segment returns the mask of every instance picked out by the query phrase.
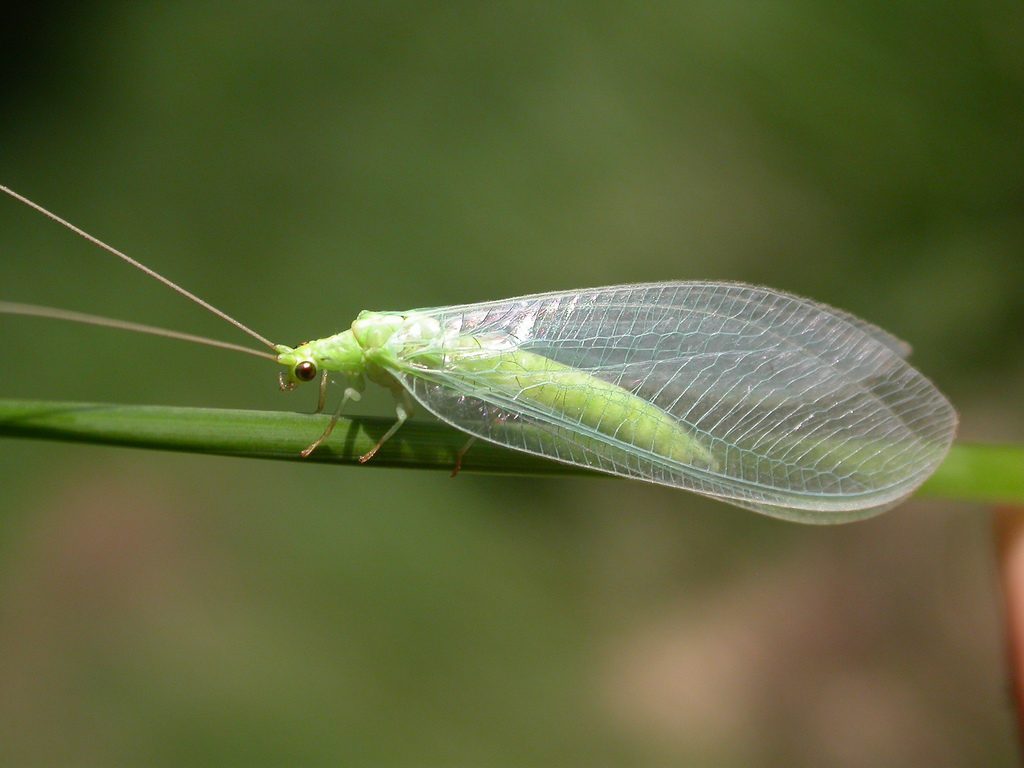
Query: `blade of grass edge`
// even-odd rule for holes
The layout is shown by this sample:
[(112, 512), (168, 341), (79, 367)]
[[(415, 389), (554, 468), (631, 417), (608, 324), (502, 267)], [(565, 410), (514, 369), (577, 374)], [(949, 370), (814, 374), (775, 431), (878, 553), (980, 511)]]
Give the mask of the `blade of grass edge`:
[[(389, 418), (342, 418), (330, 439), (306, 460), (297, 454), (326, 427), (328, 416), (290, 412), (0, 399), (0, 437), (21, 437), (314, 463), (355, 464), (393, 423)], [(919, 493), (935, 498), (1024, 504), (1024, 445), (955, 444), (945, 462), (922, 487)], [(384, 445), (372, 462), (373, 467), (417, 468), (452, 471), (457, 454), (468, 438), (462, 433), (437, 421), (414, 420), (407, 423), (396, 437)], [(600, 475), (590, 471), (478, 441), (462, 461), (461, 471), (537, 475)]]

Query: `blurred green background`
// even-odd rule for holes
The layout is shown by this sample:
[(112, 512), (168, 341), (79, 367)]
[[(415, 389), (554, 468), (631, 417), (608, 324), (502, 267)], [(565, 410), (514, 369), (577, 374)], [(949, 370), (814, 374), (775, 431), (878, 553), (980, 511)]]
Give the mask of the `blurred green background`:
[[(797, 0), (763, 3), (688, 3), (351, 4), (43, 3), (8, 11), (0, 35), (0, 180), (177, 280), (266, 335), (285, 344), (343, 329), (360, 309), (402, 309), (617, 282), (710, 278), (764, 283), (849, 309), (912, 342), (915, 362), (959, 406), (964, 440), (1021, 440), (1024, 381), (1024, 10), (1018, 1), (835, 4)], [(667, 488), (580, 479), (511, 479), (272, 463), (8, 440), (0, 444), (0, 757), (3, 765), (653, 766), (1015, 764), (1015, 738), (1006, 687), (987, 509), (920, 498), (870, 522), (823, 529), (784, 524)], [(0, 318), (2, 397), (309, 410), (313, 393), (278, 394), (275, 371), (257, 359), (165, 341), (39, 320)], [(239, 333), (13, 201), (0, 200), (0, 298), (62, 306), (244, 342)], [(362, 412), (387, 414), (388, 397), (375, 393)]]

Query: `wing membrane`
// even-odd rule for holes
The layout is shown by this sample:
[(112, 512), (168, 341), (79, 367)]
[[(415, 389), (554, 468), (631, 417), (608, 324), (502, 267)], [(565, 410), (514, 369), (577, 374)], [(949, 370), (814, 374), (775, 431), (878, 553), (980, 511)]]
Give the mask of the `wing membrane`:
[(955, 432), (956, 414), (941, 393), (902, 358), (909, 348), (886, 332), (842, 311), (770, 289), (731, 283), (674, 283), (620, 286), (534, 295), (494, 302), (421, 310), (437, 319), (452, 338), (500, 339), (507, 347), (530, 351), (624, 388), (668, 413), (715, 456), (714, 468), (689, 465), (616, 438), (504, 388), (492, 386), (487, 370), (467, 370), (454, 363), (439, 370), (423, 370), (414, 365), (393, 372), (422, 406), (459, 429), (509, 447), (616, 474), (692, 490), (776, 516), (825, 521), (868, 516), (894, 504), (913, 491), (943, 459)]

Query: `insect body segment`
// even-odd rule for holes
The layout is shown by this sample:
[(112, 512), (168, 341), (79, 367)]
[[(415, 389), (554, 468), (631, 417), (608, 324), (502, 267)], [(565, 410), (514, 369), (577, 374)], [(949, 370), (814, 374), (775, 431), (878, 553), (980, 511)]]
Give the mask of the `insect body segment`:
[(680, 422), (656, 406), (615, 384), (529, 351), (518, 350), (490, 355), (476, 354), (460, 359), (458, 354), (450, 355), (448, 359), (458, 361), (450, 365), (449, 374), (457, 378), (462, 371), (477, 385), (480, 392), (500, 393), (513, 401), (540, 406), (584, 427), (588, 427), (624, 445), (675, 461), (703, 468), (714, 468), (716, 463), (709, 450)]

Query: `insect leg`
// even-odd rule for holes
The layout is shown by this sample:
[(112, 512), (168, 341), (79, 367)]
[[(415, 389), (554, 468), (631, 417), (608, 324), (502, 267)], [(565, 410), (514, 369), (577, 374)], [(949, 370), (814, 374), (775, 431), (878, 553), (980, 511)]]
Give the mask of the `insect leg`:
[(474, 436), (469, 438), (462, 448), (457, 452), (455, 464), (451, 473), (450, 477), (455, 478), (460, 471), (463, 459), (465, 455), (478, 438)]
[(330, 421), (322, 434), (315, 441), (300, 452), (301, 457), (306, 458), (329, 437), (340, 418), (340, 415), (345, 404), (349, 400), (358, 401), (361, 397), (360, 392), (354, 387), (351, 386), (345, 389), (344, 395), (331, 417)]
[[(457, 476), (461, 469), (462, 462), (465, 455), (478, 438), (472, 435), (468, 440), (456, 454), (456, 461), (450, 476), (453, 478)], [(491, 418), (494, 424), (504, 424), (509, 418), (509, 414), (499, 411)], [(489, 408), (485, 413), (489, 416)]]
[(359, 463), (367, 463), (375, 455), (385, 442), (391, 438), (405, 422), (409, 417), (413, 408), (412, 403), (407, 393), (403, 389), (402, 393), (396, 396), (396, 411), (397, 421), (387, 431), (371, 450), (359, 457)]
[(319, 413), (323, 412), (326, 403), (328, 386), (329, 382), (328, 372), (324, 370), (321, 375), (321, 379), (319, 389), (318, 401), (315, 413)]

